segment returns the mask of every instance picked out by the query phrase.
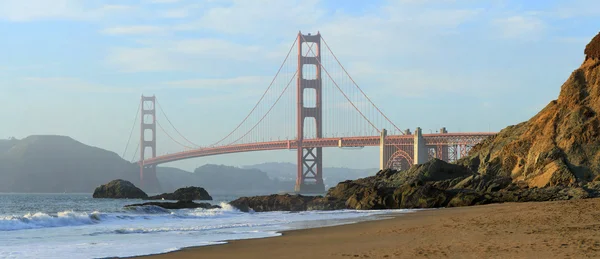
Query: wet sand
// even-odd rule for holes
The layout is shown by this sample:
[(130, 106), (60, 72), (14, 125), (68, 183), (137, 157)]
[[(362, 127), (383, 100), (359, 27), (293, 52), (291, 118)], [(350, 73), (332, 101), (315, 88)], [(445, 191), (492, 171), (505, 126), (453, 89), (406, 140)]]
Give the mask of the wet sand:
[(282, 237), (234, 241), (222, 245), (190, 248), (167, 254), (148, 256), (146, 258), (221, 258), (225, 259), (254, 258), (591, 258), (600, 257), (600, 198), (587, 200), (529, 203), (511, 203), (459, 208), (453, 208), (422, 211), (406, 214), (389, 219), (365, 222), (355, 224), (285, 232)]

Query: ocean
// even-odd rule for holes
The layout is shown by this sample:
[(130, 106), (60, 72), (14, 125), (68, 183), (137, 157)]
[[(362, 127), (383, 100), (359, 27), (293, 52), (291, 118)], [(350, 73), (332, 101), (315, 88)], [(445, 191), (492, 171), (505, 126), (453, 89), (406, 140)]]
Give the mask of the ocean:
[(198, 209), (168, 210), (153, 206), (130, 209), (123, 209), (124, 205), (141, 202), (139, 200), (93, 199), (90, 194), (0, 194), (0, 258), (90, 258), (123, 257), (171, 252), (186, 247), (222, 244), (229, 240), (272, 237), (280, 235), (280, 231), (345, 224), (368, 220), (374, 220), (390, 214), (407, 213), (411, 210), (360, 211), (354, 210), (293, 212), (240, 212), (226, 203), (238, 197), (232, 196), (213, 196), (211, 203), (219, 205), (224, 208), (210, 210)]

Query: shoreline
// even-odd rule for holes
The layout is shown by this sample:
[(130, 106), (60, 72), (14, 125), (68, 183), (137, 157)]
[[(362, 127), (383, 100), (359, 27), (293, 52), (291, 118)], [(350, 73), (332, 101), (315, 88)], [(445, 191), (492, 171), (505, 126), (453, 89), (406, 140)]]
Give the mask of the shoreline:
[(341, 225), (283, 231), (280, 236), (265, 238), (225, 241), (225, 244), (190, 247), (167, 253), (134, 257), (159, 259), (178, 258), (308, 258), (347, 258), (351, 257), (366, 258), (430, 258), (449, 257), (472, 258), (518, 258), (600, 257), (600, 198), (592, 199), (563, 201), (495, 204), (467, 207), (422, 210), (398, 215), (380, 215), (388, 218)]
[[(209, 247), (229, 245), (233, 243), (253, 240), (257, 240), (279, 238), (283, 236), (287, 236), (296, 232), (318, 229), (340, 227), (370, 222), (374, 222), (388, 220), (405, 215), (414, 213), (418, 211), (433, 210), (437, 210), (437, 208), (433, 209), (391, 209), (385, 214), (365, 216), (361, 218), (356, 218), (336, 220), (336, 223), (330, 224), (319, 224), (319, 222), (324, 222), (329, 220), (320, 220), (305, 222), (311, 226), (300, 228), (294, 228), (295, 224), (300, 224), (301, 222), (292, 223), (292, 229), (287, 230), (275, 231), (276, 235), (263, 237), (254, 237), (242, 239), (236, 239), (216, 241), (215, 244), (184, 247), (177, 250), (162, 253), (132, 256), (128, 257), (116, 257), (119, 258), (146, 258), (158, 256), (173, 256), (178, 259), (180, 255), (176, 254), (188, 250), (192, 250)], [(387, 211), (385, 210), (376, 210), (379, 211)], [(400, 211), (405, 210), (407, 211)]]

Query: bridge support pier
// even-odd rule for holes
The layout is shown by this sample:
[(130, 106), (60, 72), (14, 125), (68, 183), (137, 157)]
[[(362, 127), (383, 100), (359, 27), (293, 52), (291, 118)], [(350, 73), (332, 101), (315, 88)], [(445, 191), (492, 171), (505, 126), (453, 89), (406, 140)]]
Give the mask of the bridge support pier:
[(395, 151), (393, 146), (387, 146), (386, 143), (387, 131), (388, 130), (384, 129), (381, 131), (380, 138), (380, 147), (379, 145), (380, 153), (380, 170), (383, 170), (388, 168), (388, 162), (392, 157), (392, 155)]
[(429, 159), (429, 155), (427, 146), (426, 145), (425, 139), (422, 134), (422, 130), (419, 126), (415, 131), (414, 136), (414, 140), (413, 145), (414, 149), (413, 156), (414, 156), (413, 160), (413, 164), (417, 165), (426, 163)]

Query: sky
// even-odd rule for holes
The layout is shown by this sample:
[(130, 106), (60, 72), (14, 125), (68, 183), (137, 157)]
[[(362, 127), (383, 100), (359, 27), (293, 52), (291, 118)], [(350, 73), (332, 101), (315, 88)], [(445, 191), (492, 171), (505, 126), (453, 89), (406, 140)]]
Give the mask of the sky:
[[(36, 134), (66, 135), (86, 144), (113, 151), (121, 155), (126, 145), (141, 95), (156, 95), (172, 122), (182, 134), (196, 143), (208, 144), (217, 140), (238, 124), (252, 107), (273, 76), (299, 31), (306, 33), (319, 31), (366, 94), (401, 128), (423, 128), (425, 132), (445, 127), (451, 132), (498, 131), (505, 127), (528, 119), (557, 96), (561, 85), (582, 62), (584, 45), (600, 31), (600, 0), (553, 0), (492, 0), (486, 1), (464, 0), (301, 0), (204, 0), (0, 0), (0, 138), (21, 138)], [(190, 170), (207, 162), (239, 166), (267, 162), (294, 162), (295, 151), (269, 151), (201, 158), (168, 164)], [(378, 166), (378, 151), (372, 148), (360, 150), (325, 150), (325, 166), (343, 166), (357, 168), (373, 168)], [(158, 154), (182, 149), (159, 135)]]

